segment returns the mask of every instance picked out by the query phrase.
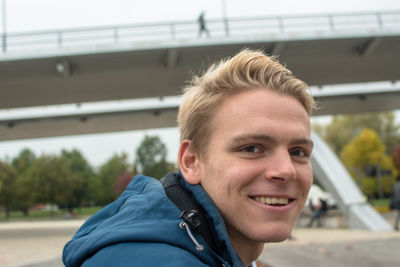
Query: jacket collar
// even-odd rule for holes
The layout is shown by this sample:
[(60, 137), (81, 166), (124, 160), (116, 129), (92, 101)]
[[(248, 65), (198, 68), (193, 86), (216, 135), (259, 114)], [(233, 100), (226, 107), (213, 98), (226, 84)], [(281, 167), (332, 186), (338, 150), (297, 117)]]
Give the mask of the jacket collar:
[(179, 170), (177, 176), (182, 187), (192, 196), (193, 200), (203, 208), (206, 212), (208, 216), (206, 217), (211, 225), (212, 225), (218, 240), (219, 241), (217, 245), (222, 253), (222, 257), (229, 262), (230, 262), (235, 266), (244, 266), (240, 258), (234, 249), (232, 245), (229, 237), (227, 233), (224, 221), (220, 213), (215, 205), (207, 193), (200, 184), (192, 185), (187, 182)]

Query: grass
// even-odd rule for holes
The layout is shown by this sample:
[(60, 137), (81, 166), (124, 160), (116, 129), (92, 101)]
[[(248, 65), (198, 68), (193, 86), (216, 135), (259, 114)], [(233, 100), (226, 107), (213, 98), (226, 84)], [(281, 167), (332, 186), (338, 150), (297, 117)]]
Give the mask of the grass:
[(371, 201), (371, 205), (374, 207), (389, 207), (390, 201), (390, 199), (388, 198), (384, 199), (376, 199)]
[(90, 216), (97, 212), (98, 211), (104, 207), (97, 206), (93, 206), (95, 207), (84, 207), (76, 209), (75, 212), (76, 212), (78, 216)]
[(375, 199), (371, 201), (370, 202), (370, 203), (376, 211), (381, 212), (379, 213), (389, 212), (390, 210), (389, 206), (390, 202), (390, 199), (386, 198), (388, 199)]

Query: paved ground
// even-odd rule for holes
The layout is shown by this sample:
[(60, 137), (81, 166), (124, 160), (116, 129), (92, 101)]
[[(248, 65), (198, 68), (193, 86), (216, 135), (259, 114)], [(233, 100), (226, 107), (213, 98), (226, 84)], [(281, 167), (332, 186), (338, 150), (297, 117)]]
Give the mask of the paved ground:
[[(311, 229), (296, 227), (293, 232), (295, 240), (266, 245), (260, 259), (270, 267), (301, 267), (305, 266), (342, 267), (351, 267), (355, 266), (372, 267), (376, 266), (385, 267), (400, 266), (400, 232), (374, 232), (333, 228)], [(67, 221), (28, 222), (12, 223), (0, 223), (0, 266), (5, 267), (59, 267), (63, 266), (61, 259), (62, 248), (84, 220), (71, 220)], [(384, 214), (391, 224), (393, 214)]]
[(307, 267), (311, 266), (336, 267), (356, 267), (360, 266), (367, 267), (387, 267), (400, 266), (400, 255), (399, 251), (400, 245), (400, 232), (383, 232), (375, 233), (367, 231), (327, 229), (295, 229), (293, 233), (295, 240), (276, 244), (270, 244), (266, 245), (262, 254), (260, 260), (270, 267)]
[(63, 266), (61, 262), (61, 255), (64, 244), (70, 239), (77, 229), (83, 222), (82, 220), (71, 220), (69, 221), (56, 221), (34, 222), (24, 222), (0, 223), (0, 266), (5, 267), (30, 266), (44, 266)]

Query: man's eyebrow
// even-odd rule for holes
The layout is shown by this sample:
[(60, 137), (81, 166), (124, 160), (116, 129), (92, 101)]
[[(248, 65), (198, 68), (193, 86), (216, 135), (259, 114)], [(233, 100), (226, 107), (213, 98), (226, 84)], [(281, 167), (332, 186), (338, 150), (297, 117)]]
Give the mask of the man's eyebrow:
[[(238, 143), (251, 140), (256, 140), (273, 143), (277, 143), (278, 141), (276, 138), (268, 135), (260, 134), (246, 134), (242, 135), (236, 136), (231, 139), (231, 143)], [(290, 142), (291, 145), (307, 145), (313, 147), (313, 145), (314, 145), (312, 140), (307, 138), (300, 138), (292, 140)]]
[(245, 134), (237, 136), (236, 136), (231, 139), (231, 143), (238, 143), (251, 140), (257, 140), (266, 142), (270, 142), (272, 143), (277, 142), (277, 139), (271, 136), (262, 134)]
[(291, 141), (290, 143), (293, 145), (307, 145), (313, 147), (314, 145), (313, 141), (311, 139), (303, 138), (299, 138), (301, 139), (296, 139)]

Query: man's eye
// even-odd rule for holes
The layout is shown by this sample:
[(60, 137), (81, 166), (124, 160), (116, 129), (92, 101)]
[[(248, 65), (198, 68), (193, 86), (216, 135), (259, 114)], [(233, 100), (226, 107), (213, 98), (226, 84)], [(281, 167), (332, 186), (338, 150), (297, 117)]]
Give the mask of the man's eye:
[(301, 149), (297, 149), (293, 150), (289, 153), (293, 156), (303, 157), (307, 157), (308, 155), (308, 154), (305, 150)]
[(259, 153), (261, 152), (261, 148), (260, 150), (257, 146), (247, 146), (243, 148), (242, 147), (241, 151), (249, 153)]

